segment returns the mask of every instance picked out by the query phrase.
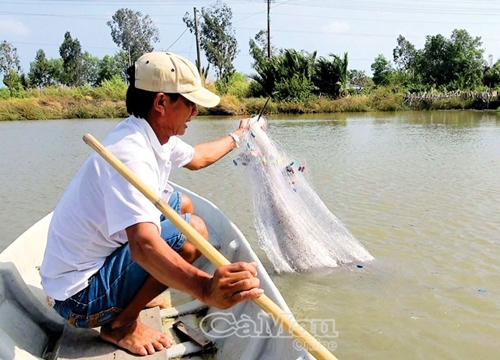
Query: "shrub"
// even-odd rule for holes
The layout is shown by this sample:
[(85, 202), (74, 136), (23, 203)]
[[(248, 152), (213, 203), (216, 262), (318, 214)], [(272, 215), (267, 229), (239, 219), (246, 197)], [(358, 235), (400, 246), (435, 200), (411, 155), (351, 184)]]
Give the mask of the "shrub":
[(214, 93), (219, 94), (217, 90), (217, 88), (215, 82), (210, 82), (212, 83), (205, 83), (204, 87)]
[(229, 86), (227, 94), (232, 95), (238, 98), (238, 99), (242, 99), (248, 97), (249, 93), (250, 83), (245, 80), (246, 81), (239, 82), (235, 82)]
[(98, 118), (114, 119), (119, 118), (124, 118), (128, 116), (128, 113), (126, 112), (126, 108), (124, 103), (122, 101), (122, 106), (119, 106), (116, 102), (107, 100), (109, 101), (104, 101), (99, 104), (99, 109)]
[(284, 101), (278, 103), (278, 110), (280, 113), (293, 114), (300, 114), (309, 112), (306, 107), (302, 104), (297, 102), (288, 102)]
[(227, 77), (218, 80), (215, 84), (218, 93), (224, 95), (232, 95), (240, 99), (244, 98), (249, 96), (249, 91), (250, 83), (247, 79), (245, 75), (236, 72)]
[(339, 99), (333, 101), (334, 112), (364, 112), (372, 110), (369, 97), (364, 96), (354, 96), (350, 97)]
[[(246, 109), (246, 113), (251, 116), (258, 115), (261, 111), (267, 100), (267, 98), (258, 97), (260, 98), (249, 98), (245, 100), (244, 105)], [(263, 114), (271, 114), (277, 112), (277, 104), (271, 100), (270, 100), (265, 109)]]
[(205, 109), (209, 114), (226, 115), (240, 115), (245, 113), (245, 109), (240, 101), (233, 95), (226, 95), (221, 97), (221, 101), (215, 108)]
[(403, 103), (403, 94), (400, 92), (395, 92), (398, 90), (385, 87), (379, 87), (372, 92), (371, 101), (371, 107), (373, 110), (386, 111), (397, 111), (406, 109)]
[(274, 97), (279, 101), (284, 101), (290, 103), (296, 103), (298, 104), (306, 102), (311, 98), (314, 87), (310, 80), (306, 78), (303, 74), (295, 74), (290, 78), (283, 78), (278, 81), (275, 86), (274, 93), (275, 91)]
[(261, 84), (254, 80), (251, 80), (249, 84), (248, 95), (250, 98), (254, 98), (267, 97), (268, 95), (265, 91)]
[(437, 100), (431, 103), (429, 107), (430, 110), (450, 110), (463, 109), (470, 108), (472, 105), (473, 100), (464, 100), (457, 97), (455, 98), (443, 99)]
[(121, 79), (120, 75), (114, 75), (112, 78), (103, 82), (100, 87), (93, 88), (90, 92), (91, 96), (95, 99), (110, 100), (121, 100), (125, 99), (127, 88), (128, 86)]
[(0, 102), (0, 120), (38, 120), (55, 119), (60, 118), (60, 109), (54, 108), (50, 106), (41, 106), (38, 102), (31, 99), (11, 99)]
[(6, 88), (1, 88), (0, 91), (0, 99), (9, 99), (10, 97), (10, 91)]
[(0, 102), (0, 120), (5, 121), (20, 120), (19, 117), (19, 113), (14, 109), (12, 105), (12, 101), (8, 100), (7, 100)]

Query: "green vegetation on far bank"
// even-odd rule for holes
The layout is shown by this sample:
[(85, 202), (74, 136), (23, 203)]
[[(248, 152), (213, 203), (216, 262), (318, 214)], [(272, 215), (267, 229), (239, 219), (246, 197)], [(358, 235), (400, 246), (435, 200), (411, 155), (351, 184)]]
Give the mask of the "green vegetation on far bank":
[[(84, 86), (77, 88), (47, 88), (43, 91), (30, 89), (17, 98), (8, 97), (2, 98), (0, 89), (0, 120), (6, 121), (19, 120), (112, 118), (123, 118), (128, 116), (125, 104), (126, 85), (118, 79), (104, 82), (100, 87), (93, 87)], [(285, 114), (384, 111), (429, 110), (475, 109), (485, 109), (485, 102), (470, 96), (462, 98), (458, 96), (442, 99), (438, 97), (431, 99), (418, 98), (409, 100), (403, 93), (388, 87), (378, 87), (360, 94), (355, 94), (336, 99), (323, 97), (311, 96), (302, 101), (278, 101), (274, 99), (270, 101), (266, 109), (266, 114)], [(238, 84), (225, 95), (221, 95), (221, 103), (213, 109), (200, 108), (200, 115), (253, 115), (259, 113), (267, 99), (263, 97), (243, 97), (247, 92), (242, 84)], [(488, 104), (490, 109), (497, 109), (500, 105), (499, 101), (495, 100)], [(216, 92), (215, 83), (207, 86)]]

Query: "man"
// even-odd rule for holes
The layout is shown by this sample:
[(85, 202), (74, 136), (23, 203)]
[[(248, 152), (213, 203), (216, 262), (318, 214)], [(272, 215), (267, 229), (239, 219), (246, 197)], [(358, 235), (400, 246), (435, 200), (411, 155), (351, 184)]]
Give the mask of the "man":
[[(96, 154), (92, 154), (72, 180), (55, 208), (48, 235), (48, 241), (41, 269), (42, 284), (56, 311), (77, 327), (101, 327), (101, 338), (137, 355), (147, 355), (171, 346), (174, 342), (164, 334), (141, 324), (139, 314), (144, 307), (158, 303), (157, 296), (169, 286), (185, 292), (209, 305), (224, 309), (244, 300), (259, 297), (263, 292), (259, 287), (255, 263), (238, 263), (218, 268), (212, 276), (190, 265), (201, 253), (169, 221), (161, 217), (155, 206)], [(219, 97), (202, 87), (201, 80), (195, 66), (184, 58), (171, 53), (155, 52), (143, 55), (128, 71), (130, 82), (126, 98), (127, 111), (132, 115), (117, 125), (102, 143), (175, 209), (201, 234), (208, 239), (208, 231), (203, 220), (192, 214), (192, 205), (187, 197), (174, 192), (168, 181), (170, 171), (180, 167), (196, 170), (214, 163), (233, 149), (248, 126), (248, 120), (241, 120), (238, 130), (217, 140), (192, 147), (176, 137), (184, 134), (188, 122), (198, 113), (197, 106), (212, 107), (218, 104)]]

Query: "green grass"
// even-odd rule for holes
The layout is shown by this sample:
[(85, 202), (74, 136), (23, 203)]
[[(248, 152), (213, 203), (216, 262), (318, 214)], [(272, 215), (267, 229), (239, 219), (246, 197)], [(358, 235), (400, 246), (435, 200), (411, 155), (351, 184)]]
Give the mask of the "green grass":
[[(57, 87), (48, 87), (43, 90), (33, 89), (22, 92), (22, 98), (11, 98), (9, 89), (0, 89), (0, 121), (19, 120), (70, 119), (105, 118), (123, 118), (128, 116), (125, 105), (126, 85), (118, 79), (113, 79), (96, 88), (85, 86), (77, 88)], [(393, 89), (381, 87), (373, 89), (367, 94), (349, 96), (339, 99), (319, 98), (311, 95), (307, 100), (299, 101), (281, 101), (271, 100), (266, 109), (265, 114), (289, 113), (290, 114), (317, 113), (385, 111), (399, 111), (410, 110), (403, 102), (403, 93)], [(268, 98), (248, 98), (242, 97), (243, 87), (239, 82), (235, 82), (232, 89), (226, 95), (222, 95), (220, 104), (212, 109), (199, 108), (200, 115), (224, 115), (249, 116), (258, 114)], [(434, 101), (430, 103), (422, 103), (412, 109), (417, 110), (473, 109), (476, 105), (473, 100), (463, 100), (459, 98), (453, 98)], [(210, 90), (217, 91), (214, 83), (206, 85)]]

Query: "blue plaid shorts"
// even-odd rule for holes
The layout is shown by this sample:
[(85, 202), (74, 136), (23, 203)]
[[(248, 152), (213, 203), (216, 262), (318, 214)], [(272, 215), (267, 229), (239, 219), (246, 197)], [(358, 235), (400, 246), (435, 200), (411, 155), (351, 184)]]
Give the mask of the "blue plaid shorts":
[[(113, 320), (128, 304), (144, 283), (149, 275), (141, 266), (132, 260), (128, 244), (127, 242), (109, 256), (100, 270), (88, 280), (89, 285), (84, 289), (71, 297), (63, 301), (55, 300), (54, 309), (74, 326), (91, 328), (103, 325)], [(179, 251), (187, 238), (167, 219), (161, 215), (161, 236), (175, 251)], [(179, 213), (181, 209), (181, 196), (180, 192), (173, 192), (168, 204)], [(190, 220), (190, 214), (186, 214), (182, 216), (188, 223)]]

